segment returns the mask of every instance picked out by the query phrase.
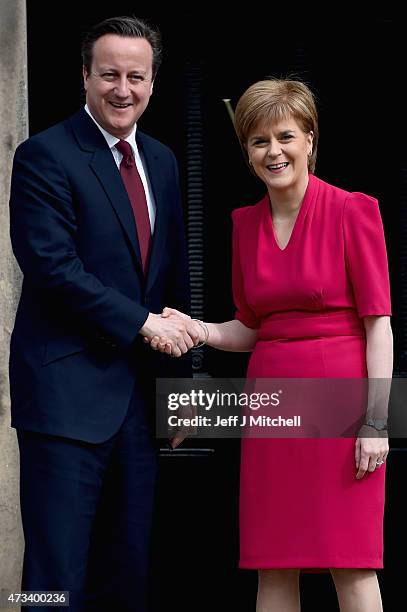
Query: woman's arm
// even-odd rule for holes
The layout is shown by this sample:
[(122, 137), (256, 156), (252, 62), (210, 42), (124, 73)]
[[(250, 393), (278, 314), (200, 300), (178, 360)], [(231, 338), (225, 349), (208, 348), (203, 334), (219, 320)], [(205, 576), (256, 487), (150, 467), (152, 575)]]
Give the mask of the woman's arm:
[[(365, 316), (364, 321), (366, 336), (366, 359), (369, 382), (366, 421), (370, 419), (387, 422), (388, 404), (391, 383), (393, 364), (393, 339), (389, 316)], [(355, 457), (357, 470), (357, 479), (362, 478), (367, 470), (372, 472), (378, 467), (375, 462), (385, 460), (388, 454), (389, 449), (387, 436), (383, 437), (383, 432), (379, 432), (373, 427), (363, 426), (356, 443)]]
[(221, 323), (205, 323), (209, 332), (208, 338), (206, 344), (218, 349), (226, 351), (243, 352), (252, 351), (256, 342), (257, 336), (257, 329), (251, 329), (236, 319)]
[(366, 356), (368, 375), (369, 378), (380, 378), (391, 379), (393, 368), (393, 339), (389, 316), (365, 316), (364, 321), (367, 343), (366, 352)]
[[(257, 337), (257, 329), (253, 329), (246, 326), (238, 320), (233, 320), (221, 323), (200, 323), (195, 321), (195, 329), (199, 335), (199, 342), (204, 342), (208, 345), (221, 350), (237, 352), (245, 352), (253, 350)], [(151, 347), (156, 350), (175, 356), (179, 356), (166, 341), (166, 338), (156, 336), (150, 342)], [(188, 315), (171, 308), (165, 308), (161, 316), (165, 318), (172, 317), (181, 317), (189, 319)]]

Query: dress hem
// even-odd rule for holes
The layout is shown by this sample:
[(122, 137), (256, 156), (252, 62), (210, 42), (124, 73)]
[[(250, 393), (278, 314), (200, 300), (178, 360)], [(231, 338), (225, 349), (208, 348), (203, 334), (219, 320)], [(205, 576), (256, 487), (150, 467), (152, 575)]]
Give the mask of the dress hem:
[(347, 560), (334, 559), (330, 562), (325, 560), (323, 562), (315, 560), (301, 560), (278, 562), (262, 559), (257, 559), (249, 561), (241, 560), (239, 563), (239, 569), (326, 569), (332, 568), (367, 569), (383, 569), (383, 561), (362, 559), (362, 560)]

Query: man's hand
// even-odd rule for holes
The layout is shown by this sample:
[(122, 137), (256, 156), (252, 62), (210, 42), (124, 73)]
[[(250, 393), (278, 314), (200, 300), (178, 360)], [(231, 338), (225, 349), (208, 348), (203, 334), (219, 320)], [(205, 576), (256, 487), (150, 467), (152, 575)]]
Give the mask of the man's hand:
[(174, 311), (175, 314), (171, 316), (165, 316), (150, 313), (140, 332), (144, 337), (144, 342), (149, 342), (151, 347), (155, 350), (159, 350), (167, 353), (173, 356), (178, 357), (185, 353), (199, 342), (199, 331), (194, 321), (187, 315)]
[[(172, 320), (183, 320), (187, 328), (188, 333), (194, 340), (194, 346), (203, 341), (206, 340), (204, 330), (200, 324), (189, 316), (175, 309), (165, 307), (162, 312), (161, 318), (169, 321)], [(182, 353), (178, 352), (176, 347), (174, 348), (166, 336), (155, 335), (152, 339), (145, 338), (145, 342), (149, 342), (151, 347), (154, 350), (158, 350), (172, 356), (179, 357)]]
[(186, 406), (180, 406), (175, 413), (175, 415), (180, 421), (179, 426), (173, 428), (170, 432), (170, 443), (173, 449), (174, 449), (182, 443), (187, 436), (197, 434), (197, 426), (190, 424), (191, 420), (197, 416), (198, 412), (197, 407), (192, 405), (188, 405)]

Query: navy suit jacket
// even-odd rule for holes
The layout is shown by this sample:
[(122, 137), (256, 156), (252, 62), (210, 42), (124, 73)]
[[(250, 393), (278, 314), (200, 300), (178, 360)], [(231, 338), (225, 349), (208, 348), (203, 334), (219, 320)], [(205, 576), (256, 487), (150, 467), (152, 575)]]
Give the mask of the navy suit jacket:
[[(133, 392), (143, 392), (148, 381), (152, 382), (156, 376), (190, 375), (189, 362), (155, 354), (143, 341), (138, 333), (150, 312), (159, 313), (165, 304), (189, 312), (189, 298), (186, 249), (177, 165), (172, 152), (164, 145), (137, 130), (137, 143), (146, 165), (157, 208), (152, 248), (147, 277), (143, 275), (137, 234), (132, 208), (118, 169), (104, 137), (83, 108), (71, 118), (25, 141), (17, 148), (13, 167), (10, 204), (11, 234), (13, 250), (24, 276), (22, 291), (11, 341), (10, 360), (10, 377), (13, 427), (94, 442), (104, 442), (117, 431), (123, 421)], [(152, 398), (146, 407), (149, 412), (155, 412)]]

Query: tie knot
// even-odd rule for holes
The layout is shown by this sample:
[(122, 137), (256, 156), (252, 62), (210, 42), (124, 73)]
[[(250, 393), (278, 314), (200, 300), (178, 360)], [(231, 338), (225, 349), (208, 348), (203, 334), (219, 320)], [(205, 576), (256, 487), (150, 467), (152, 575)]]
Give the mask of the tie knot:
[(134, 161), (133, 154), (131, 146), (127, 141), (121, 140), (115, 145), (118, 151), (122, 154), (123, 158), (124, 164), (129, 167), (134, 165)]

